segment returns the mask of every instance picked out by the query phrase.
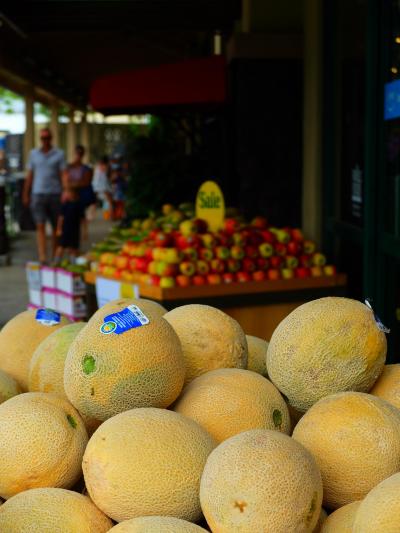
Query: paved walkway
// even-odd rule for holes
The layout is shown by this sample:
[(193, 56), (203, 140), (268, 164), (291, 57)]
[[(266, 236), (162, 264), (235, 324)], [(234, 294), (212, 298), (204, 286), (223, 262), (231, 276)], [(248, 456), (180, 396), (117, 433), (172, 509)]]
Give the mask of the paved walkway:
[[(36, 245), (34, 232), (24, 232), (12, 242), (11, 261), (11, 266), (0, 266), (0, 327), (4, 325), (8, 320), (20, 312), (26, 309), (28, 302), (28, 294), (25, 273), (25, 265), (28, 260), (36, 260)], [(105, 236), (111, 224), (101, 219), (99, 211), (96, 218), (89, 226), (89, 240), (84, 244), (84, 249), (88, 249), (92, 243), (97, 242)]]

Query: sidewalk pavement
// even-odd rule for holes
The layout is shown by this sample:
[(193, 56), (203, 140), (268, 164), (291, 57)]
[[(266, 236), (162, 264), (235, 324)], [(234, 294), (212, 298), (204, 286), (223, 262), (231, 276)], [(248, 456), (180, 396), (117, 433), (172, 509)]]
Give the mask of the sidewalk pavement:
[[(28, 304), (28, 293), (25, 274), (25, 265), (28, 260), (37, 260), (36, 247), (36, 239), (35, 232), (23, 232), (12, 242), (11, 259), (11, 266), (0, 266), (0, 328), (10, 319), (17, 314), (25, 310)], [(99, 211), (95, 220), (89, 223), (89, 237), (87, 241), (82, 244), (83, 251), (89, 249), (92, 244), (99, 241), (105, 237), (110, 227), (111, 223), (102, 219)]]

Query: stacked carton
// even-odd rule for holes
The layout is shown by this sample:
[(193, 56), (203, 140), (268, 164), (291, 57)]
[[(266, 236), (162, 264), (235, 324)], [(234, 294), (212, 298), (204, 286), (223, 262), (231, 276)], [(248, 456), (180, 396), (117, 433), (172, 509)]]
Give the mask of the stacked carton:
[(34, 308), (41, 307), (51, 308), (65, 315), (72, 320), (81, 320), (85, 318), (87, 311), (85, 291), (85, 284), (80, 274), (71, 272), (65, 269), (46, 266), (41, 266), (37, 263), (29, 262), (26, 266), (27, 279), (29, 290), (29, 306)]

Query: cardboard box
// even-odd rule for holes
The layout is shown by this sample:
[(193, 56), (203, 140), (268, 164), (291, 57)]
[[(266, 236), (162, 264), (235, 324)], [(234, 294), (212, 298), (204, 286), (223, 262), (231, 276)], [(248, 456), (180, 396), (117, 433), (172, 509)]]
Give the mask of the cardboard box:
[(55, 289), (47, 288), (43, 288), (42, 291), (42, 303), (43, 307), (53, 309), (58, 311), (57, 302), (57, 290)]
[(25, 266), (26, 273), (26, 277), (29, 289), (40, 290), (41, 288), (41, 268), (40, 263), (31, 261), (26, 263), (26, 268)]
[(41, 307), (43, 304), (42, 291), (41, 289), (31, 288), (29, 286), (29, 303), (34, 306), (37, 307)]
[(84, 295), (73, 295), (65, 293), (66, 292), (57, 291), (57, 298), (56, 309), (61, 313), (69, 317), (73, 317), (74, 320), (78, 318), (85, 318), (87, 313), (86, 296)]
[(42, 266), (41, 269), (41, 280), (42, 286), (47, 288), (54, 289), (56, 288), (56, 268), (49, 267), (47, 266)]
[(81, 274), (70, 272), (64, 269), (58, 268), (56, 274), (56, 289), (70, 295), (81, 295), (85, 294), (86, 290), (85, 283)]

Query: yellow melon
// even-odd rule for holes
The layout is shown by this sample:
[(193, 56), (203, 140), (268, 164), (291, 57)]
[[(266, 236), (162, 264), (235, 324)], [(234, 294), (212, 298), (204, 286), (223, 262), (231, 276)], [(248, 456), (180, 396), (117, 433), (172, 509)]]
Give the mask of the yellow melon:
[(248, 360), (247, 369), (258, 373), (264, 376), (267, 376), (266, 362), (266, 358), (268, 346), (268, 342), (256, 336), (246, 335), (247, 342), (248, 346)]
[(210, 435), (195, 422), (175, 412), (154, 408), (139, 408), (124, 412), (104, 422), (92, 436), (86, 449), (83, 461), (83, 472), (88, 493), (96, 505), (106, 514), (118, 522), (136, 517), (153, 515), (170, 516), (195, 521), (200, 518), (199, 487), (201, 474), (208, 456), (215, 444)]
[(385, 478), (400, 470), (400, 411), (384, 400), (365, 393), (347, 392), (329, 396), (319, 401), (301, 418), (293, 432), (293, 438), (302, 444), (313, 454), (320, 468), (324, 485), (324, 502), (326, 507), (336, 509), (354, 501), (362, 500), (372, 488)]
[(160, 318), (168, 312), (167, 309), (157, 302), (144, 298), (120, 298), (107, 302), (103, 307), (103, 309), (107, 309), (108, 307), (121, 306), (121, 305), (126, 306), (133, 304), (140, 306), (142, 304), (146, 305), (146, 307), (152, 311), (154, 315)]
[(396, 473), (375, 486), (360, 504), (355, 516), (352, 533), (399, 533), (400, 529), (400, 473)]
[(6, 373), (0, 370), (0, 404), (4, 402), (14, 396), (21, 393), (21, 390), (17, 382), (10, 376)]
[(172, 517), (160, 516), (148, 516), (144, 517), (140, 517), (125, 521), (113, 527), (109, 532), (116, 533), (196, 533), (207, 532), (203, 528), (187, 521)]
[(320, 533), (353, 533), (353, 526), (356, 513), (362, 501), (356, 501), (339, 508), (333, 512), (326, 520), (323, 525)]
[(181, 342), (186, 365), (186, 374), (185, 385), (196, 377), (208, 371), (220, 368), (246, 368), (248, 351), (246, 337), (240, 325), (232, 318), (220, 310), (210, 306), (197, 304), (191, 304), (175, 308), (164, 315), (164, 319), (170, 323), (178, 335)]
[(345, 298), (326, 297), (303, 304), (290, 313), (278, 326), (272, 335), (267, 354), (267, 370), (269, 378), (288, 399), (290, 405), (303, 413), (321, 398), (334, 393), (349, 390), (365, 392), (371, 388), (382, 371), (386, 356), (387, 346), (385, 334), (380, 330), (369, 307), (357, 301)]
[(77, 411), (63, 398), (51, 393), (24, 393), (10, 399), (0, 405), (0, 496), (7, 499), (18, 493), (31, 488), (44, 487), (56, 487), (71, 488), (81, 475), (81, 462), (88, 439), (86, 430), (82, 420)]
[(53, 392), (61, 395), (66, 398), (64, 387), (64, 365), (68, 350), (72, 342), (85, 325), (84, 321), (76, 323), (70, 324), (58, 329), (42, 341), (36, 349), (30, 362), (28, 383), (29, 391), (34, 392)]
[(0, 509), (0, 531), (4, 533), (107, 533), (112, 527), (112, 522), (87, 497), (72, 491), (59, 488), (38, 488), (25, 491), (14, 496), (2, 505)]
[(234, 436), (220, 444), (209, 456), (201, 479), (200, 494), (201, 507), (208, 524), (214, 533), (264, 532), (283, 533), (311, 533), (315, 527), (320, 515), (322, 496), (322, 481), (316, 462), (309, 452), (290, 437), (277, 431), (267, 430), (251, 430)]
[(178, 399), (174, 406), (174, 410), (198, 422), (219, 443), (238, 433), (252, 429), (275, 429), (288, 434), (290, 430), (290, 419), (288, 409), (284, 400), (274, 385), (265, 378), (256, 373), (247, 370), (232, 368), (210, 371), (200, 376), (187, 385)]
[(400, 364), (392, 364), (390, 365), (384, 365), (383, 371), (372, 389), (370, 390), (370, 394), (372, 394), (386, 400), (396, 407), (400, 409)]
[(44, 339), (58, 328), (69, 323), (65, 317), (61, 316), (59, 324), (53, 325), (46, 325), (36, 319), (37, 310), (27, 310), (17, 315), (6, 324), (0, 332), (0, 369), (4, 371), (16, 380), (23, 390), (27, 390), (28, 384), (29, 363), (34, 352), (37, 347)]
[(166, 407), (176, 399), (182, 389), (185, 371), (184, 361), (180, 342), (172, 327), (153, 310), (153, 306), (143, 301), (138, 308), (150, 322), (118, 333), (118, 322), (135, 319), (134, 315), (126, 305), (126, 299), (112, 305), (108, 304), (96, 312), (72, 342), (66, 359), (64, 373), (64, 387), (69, 400), (84, 415), (101, 421), (121, 412), (132, 408), (149, 406)]
[(323, 525), (325, 522), (328, 516), (326, 511), (322, 508), (321, 509), (320, 514), (318, 520), (318, 521), (313, 531), (313, 533), (321, 533)]

